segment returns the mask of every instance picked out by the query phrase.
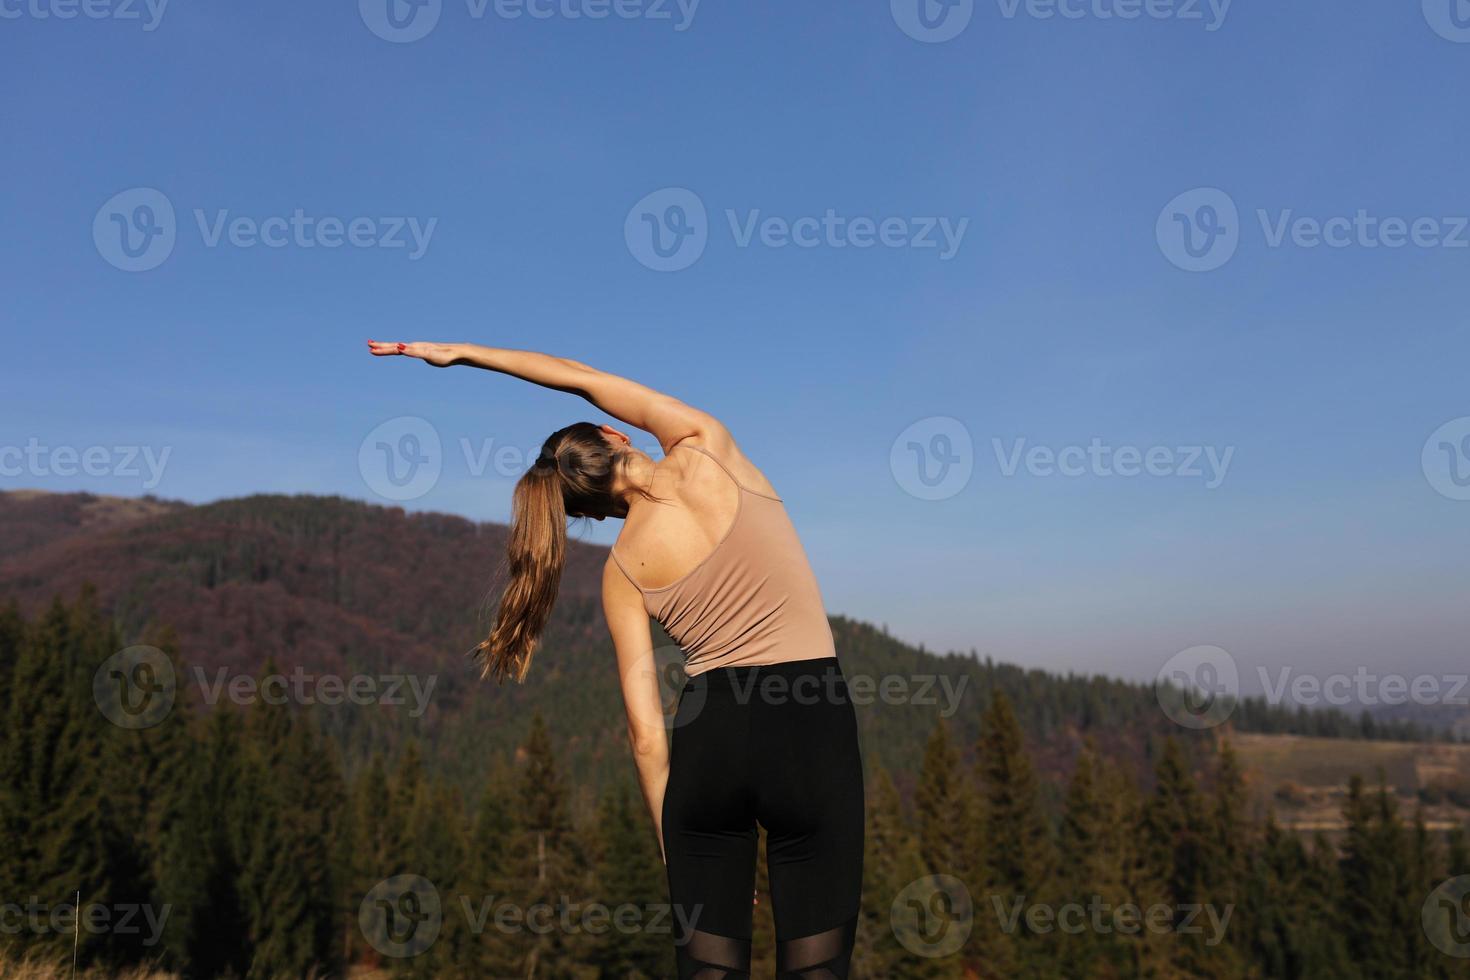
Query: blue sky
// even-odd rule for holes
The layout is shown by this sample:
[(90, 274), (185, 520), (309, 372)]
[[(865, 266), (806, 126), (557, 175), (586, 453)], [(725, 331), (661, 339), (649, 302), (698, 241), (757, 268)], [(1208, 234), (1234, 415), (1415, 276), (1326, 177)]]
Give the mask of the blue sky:
[[(394, 9), (415, 39), (394, 41), (385, 0), (327, 4), (92, 1), (106, 17), (61, 19), (67, 0), (0, 0), (0, 74), (12, 95), (0, 110), (6, 360), (0, 485), (207, 500), (256, 492), (336, 493), (383, 502), (359, 461), (362, 444), (384, 422), (390, 446), (420, 417), (440, 440), (437, 480), (403, 506), (503, 520), (516, 466), (471, 463), (488, 447), (534, 448), (549, 430), (590, 414), (573, 400), (480, 373), (370, 360), (364, 339), (470, 340), (557, 352), (663, 387), (722, 416), (788, 499), (834, 611), (881, 623), (910, 640), (1053, 668), (1151, 677), (1176, 650), (1214, 643), (1231, 652), (1252, 689), (1259, 671), (1463, 671), (1469, 630), (1470, 510), (1454, 478), (1470, 471), (1469, 415), (1470, 193), (1466, 192), (1470, 5), (1297, 3), (1170, 4), (1067, 0), (1068, 18), (1006, 0), (926, 10), (950, 40), (920, 40), (917, 0), (832, 4), (560, 0), (535, 7), (458, 0)], [(1012, 457), (1091, 446), (1167, 452), (1157, 474), (1123, 476), (1088, 461), (1074, 477)], [(694, 200), (692, 245), (664, 272), (639, 229), (676, 227), (669, 204)], [(940, 449), (941, 432), (969, 482), (924, 489), (907, 442)], [(168, 453), (157, 485), (118, 448)], [(72, 475), (57, 447), (93, 453), (95, 475)], [(865, 246), (859, 219), (887, 220), (889, 243)], [(1209, 450), (1229, 466), (1193, 476), (1184, 461)], [(337, 245), (327, 219), (356, 224), (359, 244)], [(121, 228), (152, 268), (128, 272)], [(1329, 247), (1302, 221), (1338, 221)]]

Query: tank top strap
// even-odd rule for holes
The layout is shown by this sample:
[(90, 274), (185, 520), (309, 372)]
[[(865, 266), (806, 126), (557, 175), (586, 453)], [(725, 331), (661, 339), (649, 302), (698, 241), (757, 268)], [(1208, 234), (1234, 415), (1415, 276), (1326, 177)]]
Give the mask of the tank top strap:
[(773, 500), (779, 500), (779, 497), (775, 497), (747, 486), (731, 471), (729, 467), (714, 454), (701, 447), (683, 443), (679, 443), (672, 449), (688, 449), (701, 454), (712, 460), (739, 489), (751, 494)]
[(619, 569), (631, 584), (641, 593), (647, 592), (635, 578), (624, 564), (622, 560), (619, 556), (615, 545), (609, 548), (609, 553)]

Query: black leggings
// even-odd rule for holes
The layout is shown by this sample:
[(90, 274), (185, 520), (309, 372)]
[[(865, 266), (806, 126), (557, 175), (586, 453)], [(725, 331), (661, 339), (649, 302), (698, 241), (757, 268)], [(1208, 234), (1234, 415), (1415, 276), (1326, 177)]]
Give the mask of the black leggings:
[(837, 660), (831, 657), (763, 666), (717, 668), (688, 679), (675, 714), (669, 778), (661, 816), (674, 921), (685, 923), (676, 947), (680, 980), (732, 980), (749, 977), (757, 822), (767, 830), (767, 857), (777, 944), (777, 975), (780, 980), (834, 980), (847, 977), (861, 894), (865, 794), (854, 711)]

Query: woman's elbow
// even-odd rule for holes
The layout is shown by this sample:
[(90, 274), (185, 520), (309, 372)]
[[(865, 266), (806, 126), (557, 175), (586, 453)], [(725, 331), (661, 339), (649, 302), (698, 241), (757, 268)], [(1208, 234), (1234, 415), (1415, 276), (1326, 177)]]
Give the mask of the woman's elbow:
[(641, 763), (648, 762), (656, 762), (667, 757), (668, 749), (667, 742), (663, 732), (630, 732), (629, 741), (635, 759)]

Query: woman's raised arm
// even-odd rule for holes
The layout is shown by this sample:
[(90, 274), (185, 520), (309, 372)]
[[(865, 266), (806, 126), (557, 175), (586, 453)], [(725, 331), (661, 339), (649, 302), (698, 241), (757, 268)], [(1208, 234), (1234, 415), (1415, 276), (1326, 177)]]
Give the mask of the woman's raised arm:
[(495, 348), (465, 343), (408, 343), (368, 341), (374, 356), (404, 356), (420, 359), (436, 367), (468, 365), (516, 377), (541, 386), (581, 396), (611, 416), (654, 435), (665, 451), (687, 437), (715, 440), (728, 436), (722, 424), (710, 415), (634, 381), (604, 372), (573, 360), (537, 352)]

